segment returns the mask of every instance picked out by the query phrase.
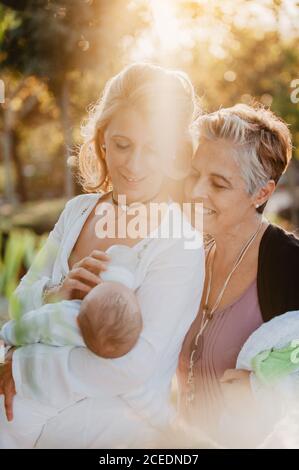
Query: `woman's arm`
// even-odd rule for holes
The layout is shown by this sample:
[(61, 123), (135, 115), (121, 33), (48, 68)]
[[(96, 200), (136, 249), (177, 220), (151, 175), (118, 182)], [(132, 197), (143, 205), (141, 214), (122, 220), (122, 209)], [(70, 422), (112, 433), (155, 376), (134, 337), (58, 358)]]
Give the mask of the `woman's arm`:
[(37, 309), (26, 313), (20, 319), (7, 322), (1, 329), (0, 335), (7, 344), (18, 346), (30, 344), (41, 343), (54, 346), (64, 346), (68, 345), (79, 346), (86, 346), (80, 333), (77, 322), (77, 318), (81, 302), (79, 301), (62, 301), (52, 304), (47, 304)]
[(10, 349), (5, 358), (5, 363), (0, 365), (0, 395), (3, 394), (4, 396), (4, 404), (6, 415), (8, 421), (13, 421), (13, 400), (16, 393), (14, 380), (12, 372), (12, 357), (14, 349)]
[(51, 232), (44, 246), (36, 256), (31, 267), (27, 273), (22, 279), (13, 296), (11, 304), (11, 315), (13, 319), (18, 319), (25, 313), (40, 307), (45, 303), (54, 302), (61, 300), (69, 300), (75, 298), (83, 298), (90, 291), (92, 287), (100, 282), (98, 274), (106, 269), (106, 264), (110, 258), (103, 252), (95, 250), (88, 256), (76, 263), (66, 276), (62, 283), (48, 292), (47, 299), (44, 301), (43, 297), (44, 289), (52, 278), (53, 267), (59, 251), (67, 249), (65, 246), (61, 247), (64, 235), (72, 228), (76, 218), (82, 214), (82, 210), (88, 209), (90, 204), (93, 202), (88, 195), (80, 195), (67, 202), (66, 206), (54, 228)]
[(44, 288), (51, 278), (54, 264), (64, 232), (66, 217), (71, 201), (69, 201), (66, 205), (53, 229), (50, 233), (46, 241), (41, 250), (37, 253), (31, 266), (27, 272), (22, 278), (18, 286), (13, 295), (12, 310), (11, 314), (13, 318), (18, 318), (25, 313), (42, 306), (43, 302), (42, 296)]
[(182, 240), (176, 240), (169, 249), (165, 250), (152, 264), (141, 287), (136, 291), (143, 317), (143, 331), (135, 347), (126, 355), (117, 359), (104, 359), (96, 356), (85, 348), (53, 348), (43, 345), (32, 345), (21, 348), (13, 354), (13, 370), (17, 393), (24, 397), (44, 402), (59, 407), (87, 396), (118, 395), (135, 389), (149, 379), (166, 355), (171, 358), (178, 357), (180, 346), (187, 331), (197, 312), (200, 302), (204, 278), (204, 249), (185, 249)]

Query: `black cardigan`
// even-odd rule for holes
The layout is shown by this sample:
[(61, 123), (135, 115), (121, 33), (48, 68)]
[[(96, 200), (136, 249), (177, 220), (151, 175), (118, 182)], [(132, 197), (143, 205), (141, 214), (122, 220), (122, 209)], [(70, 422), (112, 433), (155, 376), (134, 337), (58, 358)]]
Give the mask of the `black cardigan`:
[(299, 310), (299, 240), (293, 235), (274, 225), (269, 225), (262, 237), (259, 250), (257, 281), (258, 298), (263, 320), (267, 321), (278, 315), (282, 314), (288, 311)]

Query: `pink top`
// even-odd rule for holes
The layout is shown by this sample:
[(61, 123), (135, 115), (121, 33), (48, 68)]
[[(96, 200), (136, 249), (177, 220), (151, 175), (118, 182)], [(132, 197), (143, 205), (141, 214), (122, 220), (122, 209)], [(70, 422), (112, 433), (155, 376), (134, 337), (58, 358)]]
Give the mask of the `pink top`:
[(195, 398), (192, 405), (186, 405), (187, 385), (187, 380), (191, 350), (194, 339), (199, 330), (202, 314), (201, 310), (192, 324), (185, 338), (180, 355), (178, 367), (179, 405), (179, 411), (189, 422), (192, 416), (192, 422), (212, 435), (217, 427), (218, 418), (224, 403), (219, 381), (225, 370), (235, 368), (238, 354), (247, 339), (263, 322), (258, 300), (256, 279), (255, 279), (242, 295), (230, 305), (223, 309), (215, 312), (213, 318), (203, 332), (203, 351), (194, 366), (195, 384)]

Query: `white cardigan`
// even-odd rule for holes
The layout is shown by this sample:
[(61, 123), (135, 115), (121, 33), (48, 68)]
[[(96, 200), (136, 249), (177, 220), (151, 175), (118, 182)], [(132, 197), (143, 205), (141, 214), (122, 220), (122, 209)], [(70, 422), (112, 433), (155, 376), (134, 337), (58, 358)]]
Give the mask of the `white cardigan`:
[[(141, 260), (137, 272), (136, 294), (142, 311), (144, 327), (141, 336), (133, 350), (123, 357), (115, 359), (104, 359), (96, 356), (84, 347), (56, 347), (38, 344), (21, 347), (13, 354), (13, 374), (18, 395), (61, 409), (85, 397), (102, 397), (121, 396), (138, 415), (147, 419), (154, 426), (164, 426), (174, 414), (169, 399), (171, 380), (174, 375), (182, 342), (184, 337), (197, 313), (201, 297), (204, 280), (204, 252), (202, 243), (196, 248), (186, 248), (185, 242), (195, 237), (202, 241), (201, 235), (194, 231), (187, 220), (182, 218), (178, 206), (172, 205), (175, 222), (184, 224), (184, 238), (153, 238), (145, 249), (146, 239), (136, 244), (132, 249), (142, 252)], [(68, 258), (86, 219), (101, 197), (99, 194), (79, 195), (68, 202), (45, 245), (37, 256), (28, 272), (22, 279), (15, 293), (22, 305), (22, 313), (38, 308), (42, 305), (42, 292), (44, 285), (50, 280), (56, 284), (69, 271)], [(169, 224), (170, 210), (162, 221), (162, 226)]]

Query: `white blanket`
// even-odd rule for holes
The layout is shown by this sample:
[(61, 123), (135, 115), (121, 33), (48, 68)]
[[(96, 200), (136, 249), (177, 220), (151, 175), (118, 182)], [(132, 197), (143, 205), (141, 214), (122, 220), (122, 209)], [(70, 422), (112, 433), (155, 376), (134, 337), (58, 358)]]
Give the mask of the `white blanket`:
[[(299, 339), (299, 311), (291, 311), (276, 317), (260, 326), (256, 331), (254, 331), (245, 343), (238, 356), (236, 366), (237, 369), (241, 369), (252, 370), (251, 361), (256, 355), (262, 351), (273, 348), (279, 349), (284, 347), (293, 340)], [(271, 386), (271, 392), (277, 394), (277, 396), (283, 396), (289, 400), (299, 398), (299, 372), (294, 372), (278, 382), (275, 386)], [(261, 386), (253, 373), (251, 375), (251, 381), (252, 391), (259, 400), (264, 393)]]
[(237, 448), (250, 448), (257, 447), (261, 448), (282, 447), (286, 448), (293, 447), (299, 448), (299, 428), (294, 425), (295, 421), (294, 415), (298, 418), (299, 378), (299, 372), (295, 372), (280, 380), (275, 385), (265, 386), (260, 383), (252, 371), (251, 362), (254, 357), (262, 351), (273, 348), (282, 348), (295, 339), (299, 339), (299, 311), (291, 311), (276, 317), (265, 323), (252, 333), (241, 350), (237, 359), (236, 368), (251, 371), (250, 380), (255, 405), (248, 407), (244, 405), (242, 412), (233, 413), (229, 410), (225, 410), (220, 420), (219, 427), (219, 433), (225, 446)]

